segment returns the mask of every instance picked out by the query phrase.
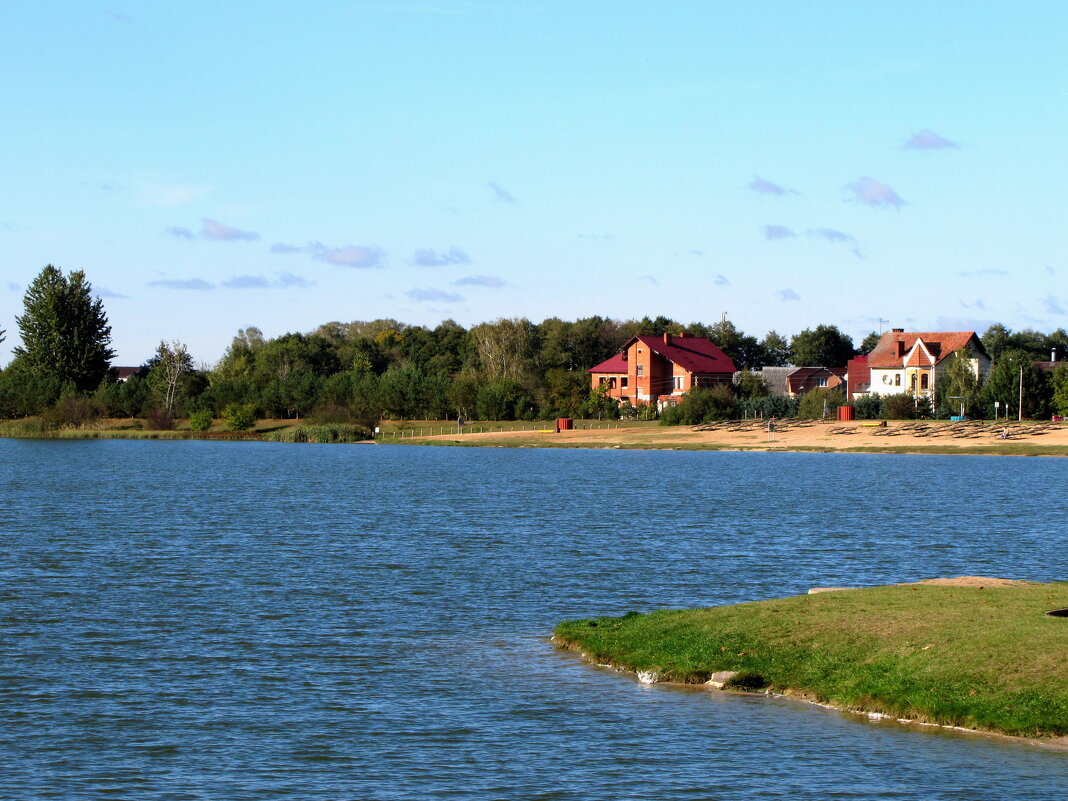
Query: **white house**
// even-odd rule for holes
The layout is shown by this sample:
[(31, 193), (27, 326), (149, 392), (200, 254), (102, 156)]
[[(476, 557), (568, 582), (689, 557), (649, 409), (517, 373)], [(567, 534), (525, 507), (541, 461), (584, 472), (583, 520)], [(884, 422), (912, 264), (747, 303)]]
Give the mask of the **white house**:
[(867, 357), (870, 370), (870, 395), (885, 395), (911, 393), (920, 396), (932, 396), (939, 377), (945, 373), (955, 352), (963, 348), (968, 352), (970, 366), (978, 379), (983, 380), (990, 370), (991, 361), (975, 331), (953, 332), (906, 332), (902, 329), (893, 329), (883, 335), (877, 345)]

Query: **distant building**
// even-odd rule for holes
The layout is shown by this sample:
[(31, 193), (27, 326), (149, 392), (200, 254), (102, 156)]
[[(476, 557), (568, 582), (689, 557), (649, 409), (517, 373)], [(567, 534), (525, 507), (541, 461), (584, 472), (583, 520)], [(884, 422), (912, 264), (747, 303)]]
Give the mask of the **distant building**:
[(883, 335), (866, 359), (870, 373), (869, 392), (873, 395), (887, 395), (909, 393), (922, 396), (932, 396), (939, 377), (944, 374), (954, 353), (963, 348), (969, 355), (969, 363), (978, 380), (983, 380), (990, 371), (991, 360), (974, 331), (952, 332), (906, 332), (902, 329), (893, 329)]
[(126, 382), (132, 377), (140, 374), (143, 368), (141, 367), (117, 366), (109, 367), (109, 374), (113, 380), (120, 382)]
[(684, 334), (673, 335), (665, 333), (661, 336), (638, 336), (631, 339), (620, 353), (590, 369), (592, 388), (607, 387), (608, 396), (637, 405), (654, 403), (660, 406), (677, 402), (683, 394), (696, 387), (709, 387), (719, 384), (731, 384), (736, 365), (715, 344), (706, 338)]

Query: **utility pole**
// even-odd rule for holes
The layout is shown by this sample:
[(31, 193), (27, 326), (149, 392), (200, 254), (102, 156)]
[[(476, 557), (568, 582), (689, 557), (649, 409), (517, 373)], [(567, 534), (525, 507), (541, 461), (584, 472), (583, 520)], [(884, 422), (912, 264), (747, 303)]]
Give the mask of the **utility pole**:
[(1023, 369), (1021, 364), (1019, 372), (1019, 392), (1018, 415), (1018, 421), (1022, 421), (1022, 410), (1023, 388)]

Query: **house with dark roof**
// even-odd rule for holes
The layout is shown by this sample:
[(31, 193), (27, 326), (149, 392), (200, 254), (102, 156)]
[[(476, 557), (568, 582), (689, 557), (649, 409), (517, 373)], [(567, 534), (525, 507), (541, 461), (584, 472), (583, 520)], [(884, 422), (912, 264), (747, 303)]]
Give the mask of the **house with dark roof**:
[(731, 384), (736, 365), (715, 344), (706, 338), (691, 336), (685, 333), (674, 335), (666, 333), (661, 336), (636, 336), (628, 342), (620, 353), (590, 369), (591, 383), (594, 389), (606, 387), (609, 396), (635, 405), (655, 403), (659, 406), (677, 402), (682, 395), (696, 387), (709, 387), (719, 384)]
[(968, 353), (969, 363), (977, 378), (982, 381), (990, 371), (991, 361), (975, 331), (947, 332), (906, 332), (902, 329), (893, 329), (883, 335), (874, 349), (868, 354), (867, 365), (870, 373), (869, 392), (873, 395), (886, 395), (908, 393), (920, 396), (932, 396), (940, 375), (944, 374), (954, 353), (962, 349)]

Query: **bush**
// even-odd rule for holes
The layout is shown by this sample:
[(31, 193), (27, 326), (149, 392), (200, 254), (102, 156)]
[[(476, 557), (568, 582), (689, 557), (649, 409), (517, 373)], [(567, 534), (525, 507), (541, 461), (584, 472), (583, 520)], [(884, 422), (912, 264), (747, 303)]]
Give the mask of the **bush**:
[(665, 407), (661, 414), (661, 425), (695, 425), (716, 420), (726, 420), (738, 417), (738, 402), (729, 386), (718, 385), (711, 388), (696, 388), (687, 393), (678, 404)]
[(249, 429), (254, 425), (257, 419), (256, 412), (256, 407), (252, 404), (246, 404), (232, 403), (227, 405), (223, 411), (222, 416), (227, 429), (231, 431), (241, 431)]
[(200, 410), (189, 413), (189, 426), (192, 431), (207, 431), (211, 427), (213, 420), (211, 411), (207, 410)]
[(839, 389), (817, 388), (809, 391), (801, 399), (797, 414), (799, 418), (818, 419), (825, 416), (834, 417), (838, 406), (844, 405), (845, 401), (844, 393)]
[(156, 407), (148, 410), (145, 414), (145, 418), (146, 426), (152, 430), (171, 430), (174, 426), (174, 419), (172, 414), (165, 409)]
[(75, 395), (63, 398), (52, 407), (43, 411), (41, 415), (42, 420), (47, 427), (52, 428), (63, 426), (72, 426), (77, 427), (99, 419), (104, 413), (103, 405), (95, 398)]
[(853, 404), (857, 419), (863, 419), (870, 420), (879, 418), (882, 405), (880, 398), (876, 396), (864, 396), (856, 399)]
[(913, 396), (908, 394), (895, 394), (887, 396), (882, 399), (880, 416), (886, 419), (898, 419), (909, 420), (917, 418), (916, 402)]

